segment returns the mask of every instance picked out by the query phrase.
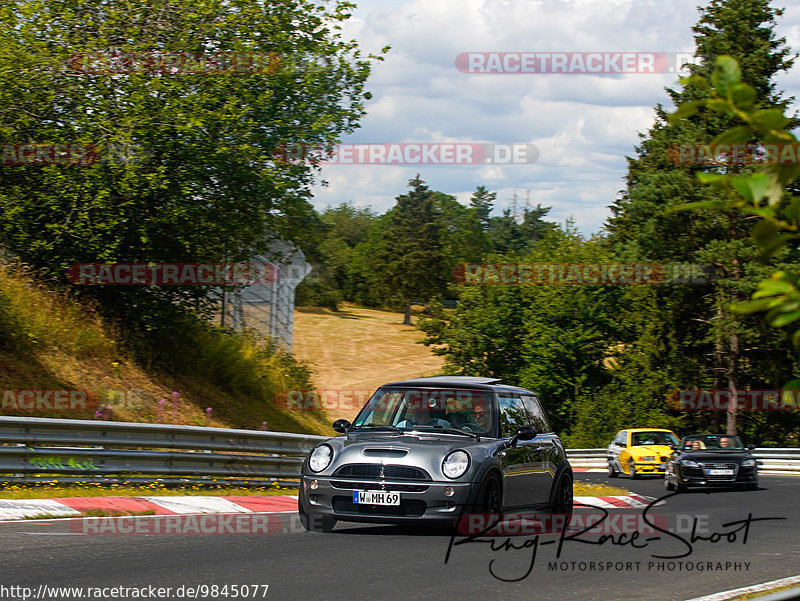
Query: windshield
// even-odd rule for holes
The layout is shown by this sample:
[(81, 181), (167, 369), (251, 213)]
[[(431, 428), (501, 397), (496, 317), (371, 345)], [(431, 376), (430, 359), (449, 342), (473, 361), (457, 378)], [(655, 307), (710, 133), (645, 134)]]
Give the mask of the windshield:
[(655, 431), (650, 432), (640, 432), (632, 433), (631, 438), (631, 446), (662, 445), (670, 446), (678, 444), (678, 440), (671, 432)]
[(403, 429), (422, 429), (453, 428), (469, 433), (494, 436), (495, 415), (490, 399), (490, 393), (484, 391), (447, 389), (408, 389), (386, 388), (377, 390), (358, 415), (353, 428), (397, 427)]
[(719, 435), (693, 435), (684, 437), (681, 446), (682, 450), (701, 451), (711, 450), (716, 451), (723, 451), (727, 450), (740, 451), (744, 449), (741, 439), (737, 436)]

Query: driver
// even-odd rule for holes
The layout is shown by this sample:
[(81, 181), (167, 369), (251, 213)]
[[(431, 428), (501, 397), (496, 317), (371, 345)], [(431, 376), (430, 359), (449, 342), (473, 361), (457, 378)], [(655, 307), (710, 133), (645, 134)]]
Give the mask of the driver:
[(728, 448), (730, 445), (730, 439), (727, 437), (721, 437), (719, 443), (721, 448)]
[(487, 407), (485, 403), (481, 401), (477, 401), (473, 407), (470, 416), (473, 423), (480, 427), (485, 433), (490, 429), (491, 425), (490, 419)]

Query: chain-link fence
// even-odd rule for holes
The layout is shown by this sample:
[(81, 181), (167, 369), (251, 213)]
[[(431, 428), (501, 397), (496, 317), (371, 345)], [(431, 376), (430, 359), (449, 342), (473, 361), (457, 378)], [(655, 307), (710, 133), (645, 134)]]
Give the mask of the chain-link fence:
[(251, 261), (272, 268), (274, 275), (270, 283), (250, 285), (222, 295), (220, 323), (237, 331), (248, 329), (256, 334), (271, 338), (280, 350), (292, 352), (295, 297), (295, 291), (300, 282), (310, 273), (311, 267), (301, 250), (283, 241), (275, 241), (268, 254), (255, 256)]

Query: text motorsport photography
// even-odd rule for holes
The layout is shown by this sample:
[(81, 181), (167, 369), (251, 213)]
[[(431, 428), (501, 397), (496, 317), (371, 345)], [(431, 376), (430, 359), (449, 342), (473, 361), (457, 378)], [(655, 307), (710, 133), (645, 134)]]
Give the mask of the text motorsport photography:
[[(722, 545), (730, 549), (746, 546), (754, 531), (765, 522), (784, 521), (786, 517), (755, 515), (750, 511), (742, 519), (726, 520), (721, 524), (710, 514), (661, 514), (650, 511), (657, 505), (663, 505), (679, 493), (672, 493), (651, 500), (640, 512), (624, 515), (587, 503), (576, 503), (573, 514), (478, 514), (461, 511), (456, 531), (450, 538), (444, 560), (447, 565), (465, 544), (484, 549), (489, 557), (486, 567), (493, 578), (503, 582), (518, 582), (528, 578), (539, 561), (549, 571), (573, 571), (577, 572), (610, 571), (748, 571), (751, 563), (732, 557), (714, 561), (707, 558), (689, 559), (697, 550), (701, 556), (707, 547)], [(596, 548), (598, 557), (588, 560), (572, 559), (569, 555), (587, 548)], [(614, 559), (613, 553), (636, 552), (636, 562), (626, 558)], [(547, 549), (549, 556), (540, 557)]]

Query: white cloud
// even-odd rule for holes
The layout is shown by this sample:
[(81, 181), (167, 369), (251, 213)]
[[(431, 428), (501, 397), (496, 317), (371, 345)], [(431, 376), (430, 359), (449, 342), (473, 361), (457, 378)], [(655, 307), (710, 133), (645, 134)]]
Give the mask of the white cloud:
[[(344, 25), (344, 36), (355, 38), (364, 50), (375, 52), (387, 44), (393, 46), (385, 61), (376, 64), (367, 87), (374, 95), (360, 129), (342, 142), (426, 142), (463, 141), (535, 143), (542, 156), (532, 165), (425, 166), (327, 165), (321, 174), (331, 185), (314, 189), (317, 208), (352, 200), (382, 212), (393, 206), (395, 197), (405, 192), (407, 181), (419, 173), (432, 189), (455, 195), (464, 203), (478, 184), (498, 191), (497, 213), (509, 205), (515, 188), (520, 198), (530, 189), (530, 202), (553, 206), (550, 217), (560, 221), (572, 214), (585, 234), (599, 231), (622, 185), (626, 167), (625, 156), (633, 154), (639, 133), (651, 127), (656, 103), (672, 106), (663, 88), (677, 85), (676, 74), (636, 74), (597, 76), (567, 74), (471, 75), (456, 70), (455, 59), (461, 52), (588, 52), (681, 52), (693, 49), (692, 27), (699, 16), (695, 4), (681, 0), (401, 0), (361, 0), (353, 18)], [(779, 21), (778, 34), (795, 47), (800, 46), (800, 6), (790, 7)], [(776, 80), (788, 95), (800, 96), (800, 65)]]

